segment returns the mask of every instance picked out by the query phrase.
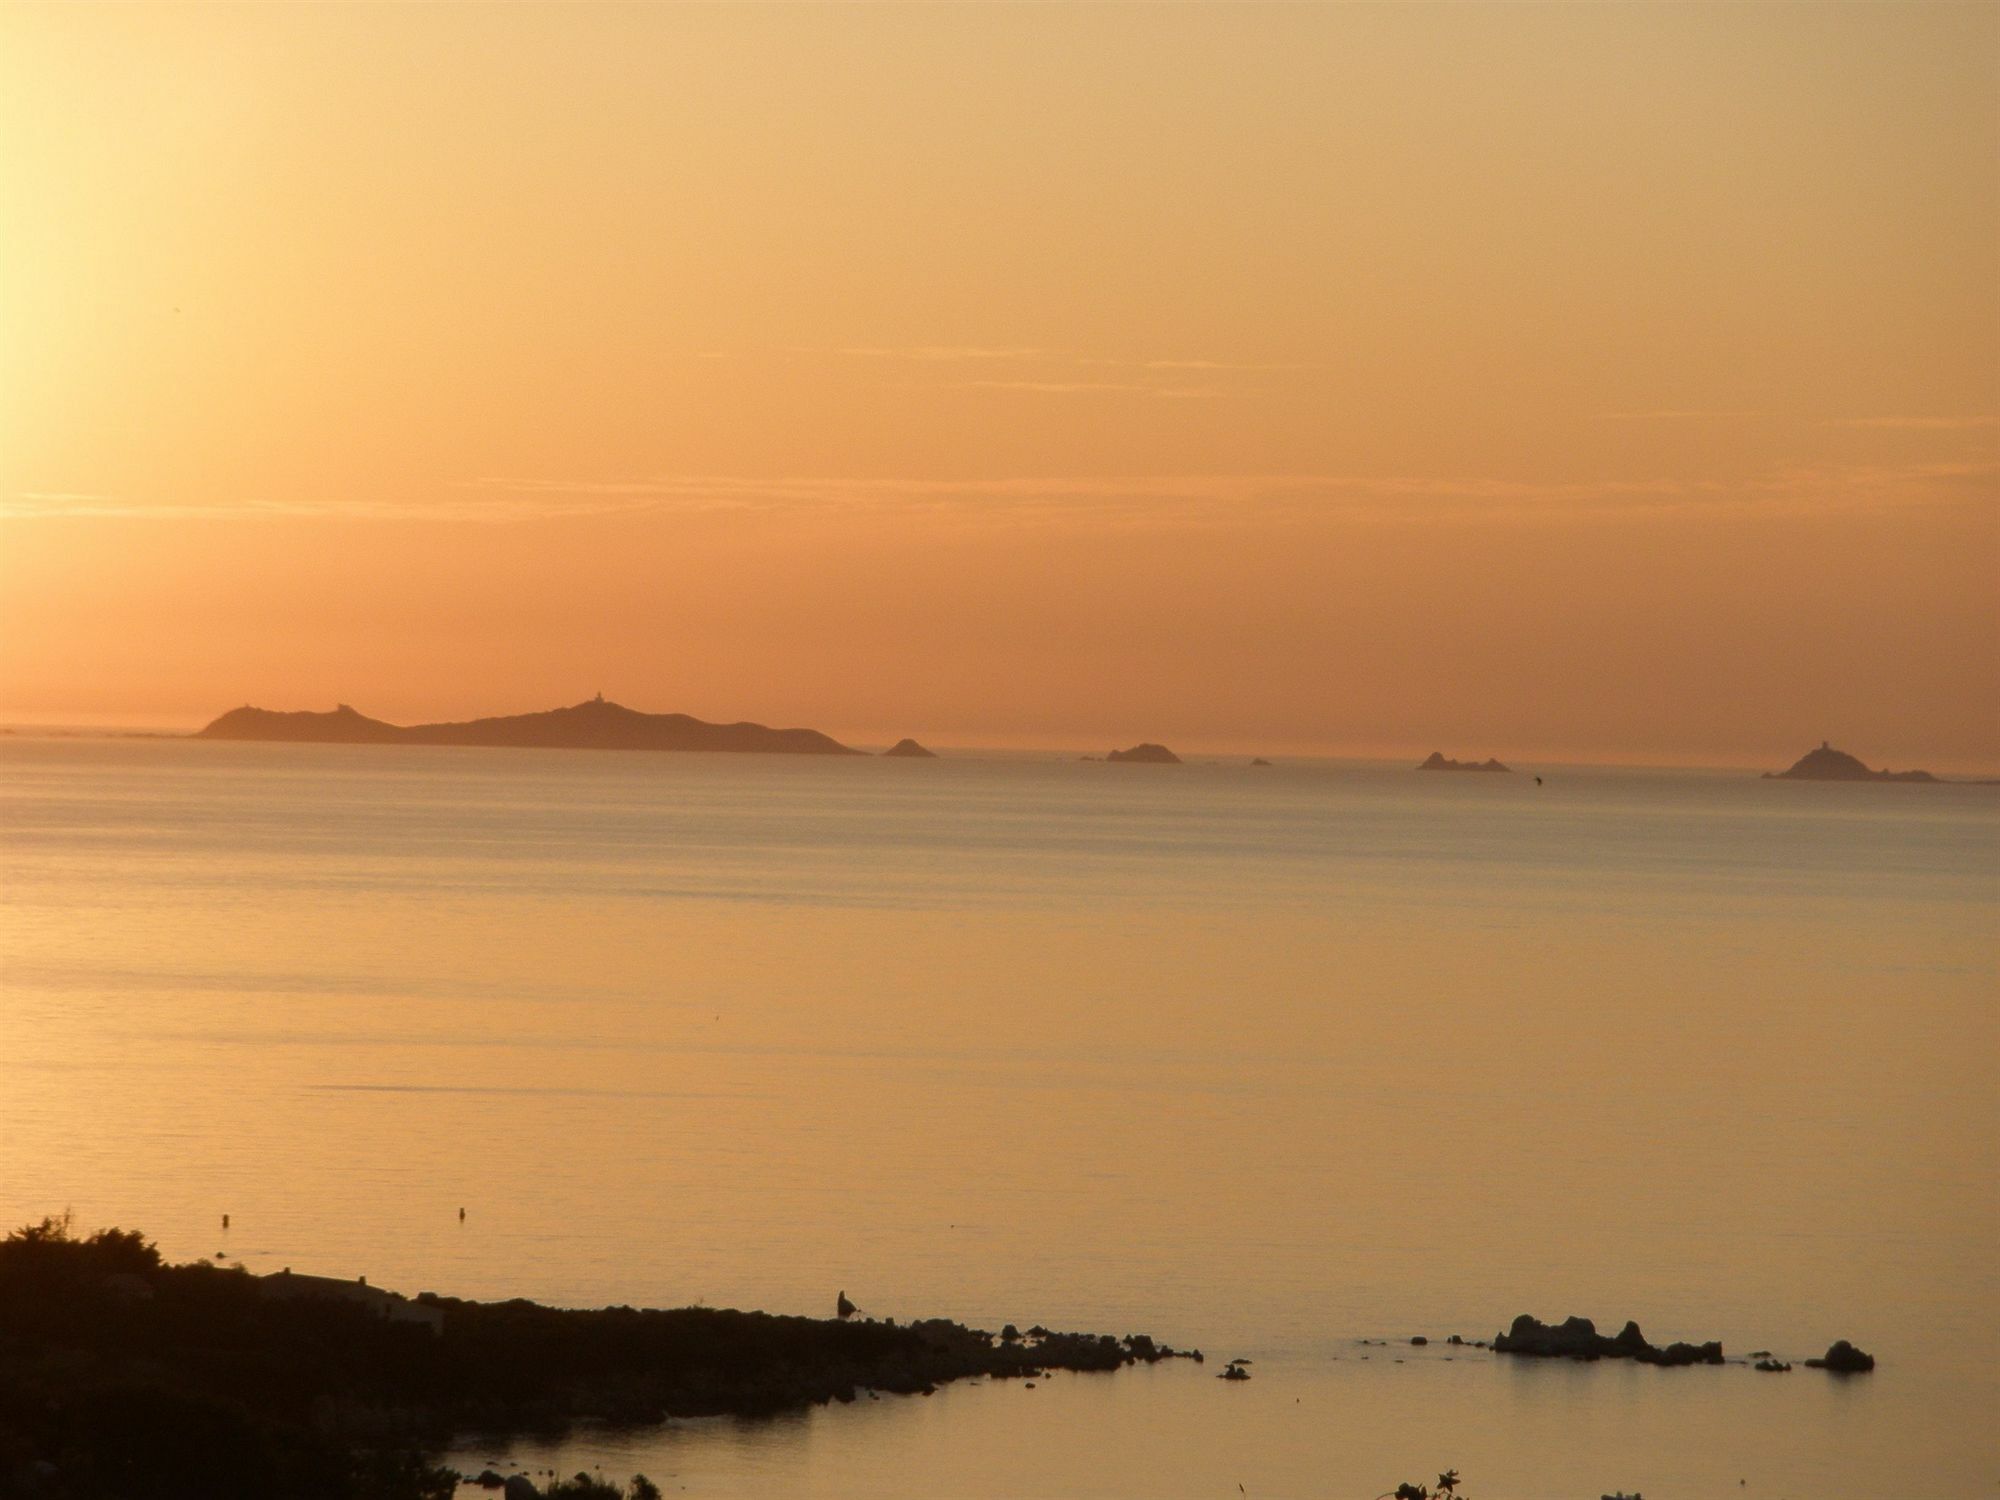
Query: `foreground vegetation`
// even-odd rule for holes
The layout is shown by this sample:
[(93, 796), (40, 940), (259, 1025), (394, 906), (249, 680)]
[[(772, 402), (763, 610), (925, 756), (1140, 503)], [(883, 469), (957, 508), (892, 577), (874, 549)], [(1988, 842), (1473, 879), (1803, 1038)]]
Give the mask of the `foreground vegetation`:
[(79, 1237), (64, 1220), (48, 1220), (0, 1240), (0, 1492), (82, 1500), (425, 1500), (451, 1494), (457, 1476), (424, 1458), (459, 1432), (556, 1431), (581, 1418), (640, 1423), (672, 1416), (768, 1414), (872, 1391), (921, 1393), (963, 1376), (1031, 1377), (1047, 1369), (1106, 1370), (1174, 1355), (1149, 1339), (1046, 1333), (997, 1338), (959, 1324), (821, 1320), (714, 1309), (566, 1311), (520, 1301), (486, 1304), (426, 1296), (422, 1302), (443, 1312), (442, 1331), (383, 1319), (345, 1301), (267, 1298), (255, 1275), (205, 1264), (168, 1265), (139, 1233), (110, 1229)]

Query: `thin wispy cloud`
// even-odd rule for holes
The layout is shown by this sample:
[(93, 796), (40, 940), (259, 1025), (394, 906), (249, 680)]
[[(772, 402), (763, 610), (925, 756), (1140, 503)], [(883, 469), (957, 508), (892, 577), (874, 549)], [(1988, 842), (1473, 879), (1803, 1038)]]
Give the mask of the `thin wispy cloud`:
[(1188, 358), (1120, 359), (1077, 356), (1075, 361), (1078, 365), (1142, 370), (1262, 373), (1260, 372), (1325, 370), (1330, 367), (1324, 364), (1293, 362), (1249, 362)]
[(1828, 426), (1875, 429), (1937, 431), (1961, 431), (1993, 428), (2000, 425), (2000, 418), (1993, 415), (1971, 415), (1967, 416), (1884, 416), (1842, 419), (1830, 422)]
[(0, 519), (277, 520), (290, 518), (362, 521), (507, 523), (567, 516), (579, 517), (658, 508), (656, 496), (636, 495), (622, 502), (612, 496), (577, 492), (559, 505), (537, 495), (467, 494), (408, 500), (382, 500), (335, 498), (293, 499), (218, 499), (195, 502), (150, 500), (140, 497), (36, 491), (25, 491), (0, 499)]
[(826, 510), (850, 513), (932, 512), (963, 517), (1019, 518), (1037, 516), (1136, 521), (1224, 521), (1251, 513), (1264, 522), (1329, 515), (1390, 522), (1468, 516), (1558, 519), (1735, 511), (1802, 514), (1901, 508), (1975, 498), (2000, 484), (2000, 465), (1975, 463), (1926, 463), (1905, 465), (1796, 467), (1742, 479), (1633, 478), (1555, 482), (1486, 477), (1307, 474), (914, 479), (679, 477), (613, 481), (487, 478), (472, 483), (479, 488), (564, 501), (587, 498), (675, 510)]
[(1315, 370), (1329, 368), (1321, 363), (1242, 361), (1195, 357), (1117, 357), (1088, 354), (1078, 351), (1029, 346), (936, 345), (895, 347), (855, 346), (820, 349), (799, 347), (791, 352), (830, 355), (880, 361), (899, 361), (925, 364), (1010, 362), (1056, 368), (1123, 370), (1133, 372), (1204, 372), (1217, 374)]
[(1631, 422), (1723, 420), (1761, 417), (1763, 412), (1743, 410), (1686, 409), (1661, 409), (1607, 412), (1594, 414), (1591, 419), (1597, 421), (1627, 421)]
[(827, 349), (797, 347), (793, 353), (830, 354), (856, 358), (934, 363), (1060, 359), (1067, 357), (1043, 348), (947, 345), (896, 347), (856, 346)]
[(2000, 463), (1970, 461), (1883, 465), (1818, 465), (1781, 469), (1746, 478), (1686, 479), (1649, 477), (1557, 482), (1474, 476), (1337, 475), (1043, 476), (908, 479), (703, 475), (624, 478), (491, 476), (462, 482), (436, 498), (384, 501), (330, 499), (163, 502), (90, 494), (20, 492), (0, 503), (0, 518), (277, 519), (505, 524), (632, 514), (818, 513), (1161, 523), (1224, 523), (1253, 514), (1260, 523), (1328, 517), (1384, 522), (1470, 517), (1531, 520), (1740, 513), (1817, 515), (1838, 511), (1880, 511), (1987, 498), (2000, 491)]
[(981, 389), (1053, 395), (1074, 395), (1127, 394), (1170, 399), (1199, 399), (1238, 396), (1246, 393), (1202, 386), (1173, 386), (1126, 382), (1083, 381), (1006, 380), (991, 379), (954, 382), (950, 389)]

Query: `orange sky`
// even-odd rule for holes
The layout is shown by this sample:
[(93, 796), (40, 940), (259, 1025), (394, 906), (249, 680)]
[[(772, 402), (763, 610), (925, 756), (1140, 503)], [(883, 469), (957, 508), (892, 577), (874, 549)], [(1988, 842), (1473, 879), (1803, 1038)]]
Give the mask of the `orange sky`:
[(2000, 7), (1493, 7), (425, 7), (0, 9), (0, 719), (197, 724), (230, 705), (356, 706), (398, 720), (538, 708), (602, 691), (636, 706), (815, 726), (854, 740), (1389, 752), (1781, 764), (1826, 736), (1878, 764), (2000, 768)]

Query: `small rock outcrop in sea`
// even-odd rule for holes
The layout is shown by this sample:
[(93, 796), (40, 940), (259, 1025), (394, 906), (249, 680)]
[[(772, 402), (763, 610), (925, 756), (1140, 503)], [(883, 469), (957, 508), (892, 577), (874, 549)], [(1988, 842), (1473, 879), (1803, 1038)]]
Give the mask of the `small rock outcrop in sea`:
[(912, 738), (905, 737), (883, 753), (884, 758), (938, 758), (936, 754)]
[(1831, 1345), (1823, 1357), (1805, 1361), (1809, 1368), (1821, 1368), (1838, 1373), (1860, 1373), (1872, 1371), (1875, 1367), (1875, 1358), (1856, 1347), (1844, 1338)]
[(1792, 1365), (1767, 1356), (1756, 1361), (1753, 1368), (1761, 1372), (1788, 1372), (1792, 1370)]
[(1598, 1333), (1591, 1319), (1572, 1316), (1559, 1325), (1545, 1324), (1525, 1313), (1517, 1317), (1508, 1331), (1495, 1336), (1492, 1346), (1496, 1352), (1531, 1356), (1585, 1360), (1629, 1358), (1642, 1363), (1669, 1366), (1724, 1363), (1721, 1342), (1711, 1341), (1698, 1345), (1678, 1341), (1663, 1348), (1647, 1342), (1635, 1321), (1628, 1321), (1618, 1335), (1609, 1338)]
[(1897, 772), (1871, 769), (1851, 754), (1835, 749), (1823, 740), (1821, 746), (1809, 752), (1783, 772), (1764, 773), (1764, 779), (1780, 779), (1830, 781), (1872, 781), (1918, 783), (1935, 783), (1938, 778), (1923, 770)]
[(1181, 759), (1167, 747), (1149, 742), (1143, 742), (1127, 749), (1109, 751), (1104, 760), (1111, 763), (1182, 764)]
[(1416, 768), (1428, 771), (1456, 771), (1502, 773), (1510, 772), (1511, 768), (1493, 758), (1480, 762), (1460, 761), (1446, 757), (1441, 752), (1435, 751)]
[(1270, 761), (1261, 757), (1257, 757), (1252, 759), (1249, 763), (1251, 767), (1256, 768), (1260, 767), (1267, 768), (1273, 764)]

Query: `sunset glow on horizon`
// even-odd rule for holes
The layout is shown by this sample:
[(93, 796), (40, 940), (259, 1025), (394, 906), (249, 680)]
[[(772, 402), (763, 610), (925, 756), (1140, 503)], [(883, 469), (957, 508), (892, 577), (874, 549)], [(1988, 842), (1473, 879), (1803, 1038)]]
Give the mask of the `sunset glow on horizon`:
[(1781, 766), (1826, 737), (1876, 765), (2000, 773), (2000, 10), (1990, 6), (1642, 7), (1588, 8), (8, 7), (0, 34), (0, 721), (196, 725), (234, 705), (358, 709), (397, 722), (519, 712), (604, 694), (638, 708), (818, 728), (850, 742), (1103, 748), (1147, 738), (1187, 751), (1457, 755)]

